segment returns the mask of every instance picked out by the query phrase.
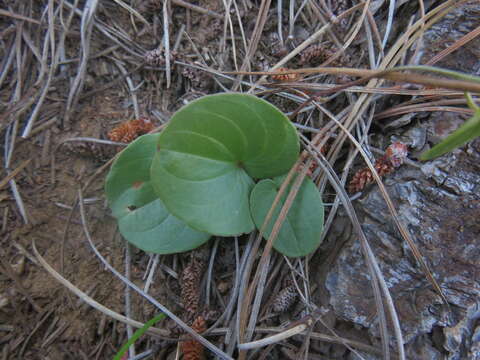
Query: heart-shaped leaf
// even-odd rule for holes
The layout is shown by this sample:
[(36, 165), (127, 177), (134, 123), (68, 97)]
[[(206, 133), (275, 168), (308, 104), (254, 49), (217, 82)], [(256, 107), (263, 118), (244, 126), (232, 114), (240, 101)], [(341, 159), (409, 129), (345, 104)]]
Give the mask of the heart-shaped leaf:
[(120, 232), (130, 242), (142, 250), (162, 254), (175, 253), (190, 250), (199, 246), (209, 239), (210, 235), (193, 229), (177, 218), (170, 214), (153, 190), (150, 179), (150, 169), (156, 150), (159, 134), (152, 134), (140, 137), (126, 148), (114, 163), (107, 177), (105, 189), (108, 201), (114, 215), (118, 220)]
[[(304, 256), (314, 251), (320, 245), (321, 235), (323, 230), (324, 214), (324, 206), (319, 192), (312, 180), (307, 177), (304, 180), (289, 210), (276, 239), (273, 244), (274, 249), (287, 256), (293, 257)], [(260, 229), (271, 207), (279, 189), (285, 177), (281, 176), (272, 180), (268, 179), (260, 181), (254, 188), (251, 194), (251, 212), (256, 226)], [(264, 236), (268, 239), (288, 193), (289, 189), (288, 187), (275, 210), (274, 214), (268, 225)]]
[(242, 94), (220, 94), (203, 97), (191, 103), (175, 113), (166, 129), (160, 135), (157, 153), (153, 161), (151, 171), (152, 183), (155, 191), (170, 212), (194, 228), (216, 235), (231, 236), (249, 232), (254, 229), (249, 207), (249, 195), (254, 183), (252, 178), (263, 178), (281, 175), (288, 171), (298, 157), (299, 149), (298, 136), (295, 129), (286, 116), (271, 104), (254, 96)]

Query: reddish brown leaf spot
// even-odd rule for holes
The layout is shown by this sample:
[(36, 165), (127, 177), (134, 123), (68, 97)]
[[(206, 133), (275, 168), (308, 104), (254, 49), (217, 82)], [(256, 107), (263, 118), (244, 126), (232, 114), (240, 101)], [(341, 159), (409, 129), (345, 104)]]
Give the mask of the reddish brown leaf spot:
[(142, 186), (143, 182), (139, 181), (138, 182), (134, 182), (132, 185), (133, 188), (138, 189)]

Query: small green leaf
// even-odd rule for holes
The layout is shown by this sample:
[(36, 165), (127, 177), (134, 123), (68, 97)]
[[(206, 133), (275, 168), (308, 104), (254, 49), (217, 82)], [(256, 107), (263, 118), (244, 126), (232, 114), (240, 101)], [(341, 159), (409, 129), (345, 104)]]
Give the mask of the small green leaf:
[(193, 229), (177, 218), (170, 214), (153, 190), (150, 180), (150, 170), (159, 136), (157, 133), (140, 137), (126, 148), (114, 163), (107, 177), (105, 189), (108, 202), (113, 214), (117, 218), (120, 232), (130, 242), (137, 247), (145, 251), (164, 254), (186, 251), (198, 247), (209, 239), (210, 235)]
[(166, 317), (165, 314), (161, 313), (148, 321), (144, 324), (144, 326), (138, 329), (134, 332), (132, 336), (121, 348), (114, 357), (113, 360), (121, 360), (122, 358), (127, 352), (130, 346), (134, 344), (147, 330), (158, 322), (162, 320)]
[(429, 150), (423, 153), (419, 158), (424, 161), (432, 159), (442, 155), (454, 149), (479, 136), (480, 136), (480, 110), (477, 110), (472, 118), (468, 120), (454, 132), (441, 142)]
[[(316, 250), (320, 244), (321, 236), (323, 230), (324, 214), (324, 206), (319, 192), (314, 183), (307, 177), (303, 182), (281, 228), (277, 238), (273, 243), (273, 247), (282, 254), (292, 257), (304, 256)], [(261, 227), (271, 207), (279, 189), (285, 177), (283, 176), (270, 180), (262, 180), (255, 186), (251, 194), (251, 210), (253, 218), (257, 228)], [(288, 194), (290, 187), (288, 187), (280, 202), (276, 208), (274, 214), (263, 237), (268, 238), (273, 228), (275, 221), (279, 214)]]
[(170, 212), (194, 228), (216, 235), (231, 236), (250, 232), (255, 228), (250, 215), (249, 196), (254, 183), (252, 178), (263, 178), (281, 175), (288, 171), (297, 159), (299, 151), (299, 140), (295, 129), (286, 116), (271, 104), (254, 96), (242, 94), (218, 94), (204, 97), (189, 104), (174, 114), (169, 124), (159, 137), (158, 151), (153, 161), (151, 171), (152, 183), (156, 193)]

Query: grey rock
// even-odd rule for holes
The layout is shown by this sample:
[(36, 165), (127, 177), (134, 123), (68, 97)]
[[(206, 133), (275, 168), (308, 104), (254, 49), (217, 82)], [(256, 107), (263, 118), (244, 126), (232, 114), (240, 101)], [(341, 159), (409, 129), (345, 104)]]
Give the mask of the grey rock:
[(477, 298), (477, 302), (468, 307), (464, 312), (463, 310), (462, 319), (454, 326), (444, 328), (445, 342), (444, 348), (449, 352), (448, 360), (473, 359), (480, 359), (480, 329), (474, 327), (480, 318), (480, 300)]
[[(422, 63), (426, 62), (434, 56), (477, 27), (480, 21), (480, 6), (478, 1), (470, 1), (469, 3), (459, 6), (448, 14), (440, 21), (432, 26), (424, 35), (423, 54)], [(455, 70), (473, 73), (478, 73), (480, 70), (480, 40), (477, 38), (452, 55), (445, 58), (435, 65)]]
[[(454, 319), (450, 319), (447, 309), (442, 303), (441, 298), (431, 287), (425, 276), (419, 268), (408, 246), (402, 239), (390, 216), (379, 190), (374, 186), (356, 204), (356, 209), (361, 219), (362, 227), (376, 256), (393, 297), (406, 343), (415, 344), (416, 339), (431, 332), (434, 327), (444, 328), (445, 340), (444, 348), (450, 359), (460, 359), (470, 353), (473, 359), (479, 353), (472, 335), (475, 329), (471, 323), (477, 318), (473, 311), (480, 297), (480, 188), (480, 154), (459, 151), (427, 164), (421, 169), (409, 168), (405, 165), (385, 183), (388, 191), (397, 208), (400, 219), (407, 227), (454, 310)], [(356, 234), (350, 234), (348, 245), (341, 251), (337, 260), (327, 275), (326, 287), (330, 293), (330, 304), (338, 316), (368, 328), (372, 337), (379, 338), (375, 306), (369, 276)], [(438, 349), (429, 349), (426, 344), (421, 359), (438, 358)], [(333, 229), (331, 235), (334, 239), (337, 235)]]
[[(432, 287), (414, 257), (411, 250), (401, 236), (376, 185), (364, 190), (363, 196), (354, 203), (363, 230), (373, 250), (393, 298), (400, 321), (408, 359), (480, 359), (480, 146), (480, 138), (418, 168), (404, 165), (383, 181), (398, 212), (400, 220), (407, 228), (450, 304), (448, 308)], [(379, 344), (378, 318), (369, 275), (357, 235), (345, 230), (346, 215), (338, 215), (332, 226), (326, 242), (338, 242), (345, 243), (326, 275), (325, 287), (330, 296), (328, 301), (337, 317), (368, 329), (372, 344)], [(427, 122), (417, 116), (406, 115), (389, 124), (382, 136), (407, 143), (418, 155), (426, 148), (439, 142), (464, 123), (466, 116), (451, 112), (429, 112)], [(476, 1), (459, 6), (439, 22), (425, 32), (421, 62), (424, 63), (469, 32), (480, 26), (480, 3)], [(473, 73), (480, 73), (480, 39), (475, 39), (440, 61), (437, 66)], [(368, 354), (361, 354), (366, 360), (379, 358)], [(357, 355), (350, 353), (348, 359), (361, 359)]]

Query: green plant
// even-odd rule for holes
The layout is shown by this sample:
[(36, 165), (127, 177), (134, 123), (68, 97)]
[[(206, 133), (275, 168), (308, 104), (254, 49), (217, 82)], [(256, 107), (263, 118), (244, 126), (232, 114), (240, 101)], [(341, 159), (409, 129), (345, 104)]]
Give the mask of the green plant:
[(429, 150), (423, 153), (420, 158), (422, 160), (429, 160), (444, 154), (454, 149), (479, 136), (480, 136), (480, 107), (477, 106), (469, 93), (466, 93), (467, 102), (469, 107), (474, 113), (472, 117), (466, 121), (463, 125), (442, 141)]
[(147, 330), (158, 322), (162, 320), (166, 317), (165, 314), (161, 313), (148, 321), (144, 324), (144, 326), (138, 329), (133, 333), (132, 337), (128, 339), (128, 340), (121, 348), (114, 357), (113, 360), (121, 360), (128, 350), (130, 346), (134, 344)]
[[(291, 256), (303, 256), (309, 254), (318, 247), (323, 228), (324, 212), (323, 204), (319, 193), (315, 185), (310, 178), (306, 177), (303, 182), (288, 213), (285, 221), (278, 236), (273, 245), (276, 250), (282, 253)], [(257, 228), (261, 228), (278, 192), (285, 176), (281, 176), (273, 179), (265, 179), (256, 184), (251, 194), (251, 198), (250, 203), (252, 216)], [(276, 207), (273, 219), (278, 217), (280, 210), (286, 199), (290, 186), (280, 200), (280, 205)], [(274, 221), (270, 221), (265, 233), (265, 235), (268, 239), (272, 230)]]
[(120, 232), (129, 242), (143, 250), (156, 253), (170, 253), (186, 251), (198, 247), (209, 239), (210, 235), (193, 229), (182, 221), (171, 215), (153, 189), (150, 178), (150, 169), (156, 150), (159, 134), (143, 135), (128, 146), (114, 163), (107, 177), (106, 184), (106, 195), (113, 215), (117, 218)]
[[(185, 251), (198, 247), (212, 235), (233, 236), (251, 232), (256, 226), (260, 228), (264, 209), (269, 209), (272, 203), (273, 188), (269, 190), (269, 196), (250, 196), (255, 184), (254, 180), (272, 178), (285, 174), (297, 160), (299, 152), (298, 134), (286, 116), (271, 104), (254, 96), (242, 94), (221, 94), (206, 96), (187, 105), (174, 114), (165, 130), (160, 134), (144, 135), (128, 146), (114, 163), (106, 181), (106, 194), (114, 216), (118, 219), (120, 231), (125, 238), (143, 250), (160, 253), (171, 253)], [(287, 223), (282, 226), (279, 239), (274, 243), (278, 251), (290, 256), (304, 255), (318, 247), (323, 226), (323, 207), (318, 191), (310, 180), (306, 180), (301, 188), (300, 195), (294, 203)], [(279, 179), (259, 183), (260, 188), (277, 184)], [(315, 222), (304, 221), (310, 216), (310, 211), (317, 211)], [(290, 241), (297, 244), (292, 247), (285, 244)], [(309, 231), (303, 227), (316, 230)]]

